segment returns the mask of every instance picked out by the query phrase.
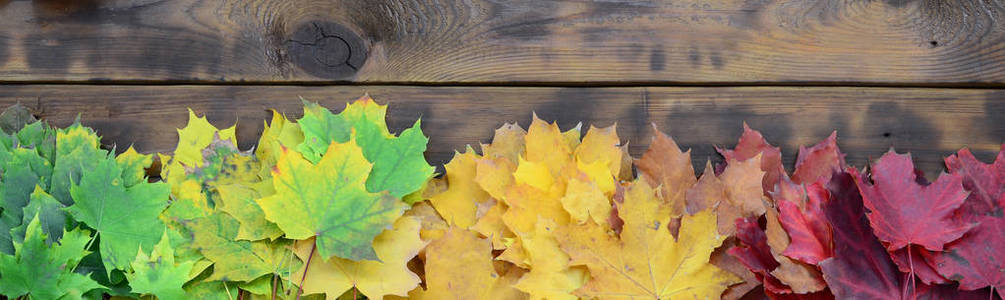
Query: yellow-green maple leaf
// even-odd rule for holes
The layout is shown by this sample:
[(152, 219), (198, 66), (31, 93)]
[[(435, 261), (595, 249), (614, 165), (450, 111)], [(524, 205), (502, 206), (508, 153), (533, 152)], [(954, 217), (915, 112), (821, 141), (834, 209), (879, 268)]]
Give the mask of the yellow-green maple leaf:
[(715, 230), (716, 216), (712, 210), (705, 210), (692, 215), (683, 217), (678, 237), (674, 239), (667, 227), (670, 208), (656, 197), (654, 190), (643, 181), (636, 181), (626, 193), (624, 204), (619, 207), (619, 215), (625, 222), (620, 237), (610, 234), (606, 229), (591, 222), (562, 228), (556, 237), (563, 249), (572, 258), (571, 265), (586, 265), (589, 269), (591, 279), (577, 291), (578, 295), (589, 298), (606, 299), (716, 299), (730, 285), (739, 281), (735, 276), (710, 264), (709, 259), (714, 249), (726, 238)]
[(217, 212), (205, 217), (194, 220), (190, 226), (194, 239), (191, 246), (200, 251), (203, 255), (214, 263), (214, 270), (208, 280), (243, 281), (251, 281), (263, 275), (276, 273), (280, 270), (288, 267), (288, 259), (290, 254), (287, 249), (290, 244), (280, 241), (273, 242), (265, 241), (250, 242), (236, 239), (238, 227), (238, 222), (226, 214)]
[(384, 229), (390, 226), (406, 207), (404, 203), (389, 194), (368, 192), (364, 184), (371, 170), (371, 164), (365, 159), (359, 146), (351, 139), (345, 143), (332, 143), (316, 165), (309, 162), (298, 152), (285, 149), (273, 172), (273, 184), (277, 194), (257, 200), (267, 219), (277, 224), (287, 238), (299, 240), (315, 237), (318, 251), (321, 258), (327, 259), (335, 255), (344, 258), (356, 260), (377, 258), (372, 245), (373, 239)]
[(408, 292), (416, 287), (420, 281), (419, 277), (408, 269), (407, 264), (427, 243), (419, 239), (420, 221), (414, 217), (401, 217), (396, 221), (392, 230), (384, 231), (373, 242), (379, 261), (354, 261), (335, 257), (326, 261), (321, 259), (314, 253), (314, 258), (309, 258), (314, 240), (310, 239), (297, 242), (294, 249), (298, 257), (304, 261), (312, 260), (311, 264), (300, 268), (292, 277), (296, 279), (304, 278), (302, 286), (304, 294), (324, 293), (327, 299), (334, 299), (354, 287), (363, 295), (371, 299), (383, 299), (385, 295), (407, 296)]

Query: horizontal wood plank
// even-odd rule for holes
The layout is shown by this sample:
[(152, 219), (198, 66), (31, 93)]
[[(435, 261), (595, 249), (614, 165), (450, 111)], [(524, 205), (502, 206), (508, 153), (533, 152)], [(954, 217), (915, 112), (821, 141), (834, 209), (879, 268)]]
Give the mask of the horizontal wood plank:
[(553, 0), (226, 0), (212, 1), (188, 0), (17, 0), (0, 2), (0, 82), (48, 82), (108, 80), (215, 82), (317, 82), (346, 81), (376, 83), (525, 83), (609, 84), (718, 83), (806, 83), (892, 85), (947, 85), (1002, 86), (1005, 80), (1005, 1), (989, 0), (921, 1), (767, 0), (634, 0), (612, 1)]
[(463, 150), (465, 145), (490, 141), (493, 130), (506, 122), (518, 122), (526, 128), (534, 111), (543, 119), (557, 122), (564, 130), (582, 121), (584, 125), (607, 126), (615, 123), (622, 140), (630, 143), (630, 152), (637, 157), (645, 150), (652, 135), (651, 123), (675, 138), (683, 148), (691, 148), (696, 169), (701, 170), (706, 159), (721, 160), (712, 146), (734, 147), (744, 122), (761, 131), (771, 143), (782, 147), (784, 161), (791, 170), (799, 146), (815, 144), (837, 129), (839, 143), (850, 164), (861, 167), (893, 146), (900, 152), (911, 151), (919, 168), (932, 176), (942, 169), (942, 158), (962, 147), (969, 147), (986, 162), (995, 156), (1005, 135), (1005, 90), (983, 89), (925, 89), (801, 87), (706, 87), (684, 88), (653, 87), (605, 88), (552, 88), (351, 86), (307, 87), (280, 86), (268, 87), (240, 86), (156, 86), (17, 85), (0, 87), (0, 106), (19, 102), (31, 108), (42, 118), (58, 126), (68, 126), (80, 112), (83, 124), (96, 128), (106, 145), (117, 145), (119, 150), (133, 144), (143, 153), (172, 151), (177, 141), (175, 129), (185, 125), (189, 107), (220, 127), (236, 123), (240, 146), (244, 149), (252, 148), (272, 107), (295, 119), (302, 114), (300, 97), (318, 102), (337, 111), (347, 103), (367, 92), (380, 103), (390, 103), (388, 121), (391, 129), (397, 133), (421, 117), (423, 129), (431, 139), (427, 156), (434, 165), (441, 165), (451, 158), (454, 150)]

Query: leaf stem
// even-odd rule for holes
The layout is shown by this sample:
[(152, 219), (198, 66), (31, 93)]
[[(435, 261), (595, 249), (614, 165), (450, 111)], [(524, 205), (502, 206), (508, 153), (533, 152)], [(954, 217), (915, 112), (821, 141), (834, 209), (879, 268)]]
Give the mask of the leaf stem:
[(298, 288), (296, 299), (297, 300), (299, 300), (303, 289), (302, 288), (303, 283), (305, 280), (306, 275), (310, 264), (313, 258), (313, 255), (316, 249), (316, 242), (312, 244), (312, 247), (310, 253), (306, 262), (304, 266), (304, 272), (302, 275), (300, 283), (297, 288)]
[(277, 295), (277, 287), (278, 289), (277, 280), (277, 275), (275, 274), (273, 274), (272, 287), (272, 300), (275, 300)]

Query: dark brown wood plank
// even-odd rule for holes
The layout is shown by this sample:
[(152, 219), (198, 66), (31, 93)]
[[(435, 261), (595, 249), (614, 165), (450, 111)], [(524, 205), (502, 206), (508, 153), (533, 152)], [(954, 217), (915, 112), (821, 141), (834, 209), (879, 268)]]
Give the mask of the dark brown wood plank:
[(617, 122), (619, 135), (630, 144), (630, 153), (639, 157), (652, 137), (650, 122), (677, 139), (684, 148), (690, 148), (698, 171), (708, 158), (719, 160), (712, 146), (733, 147), (742, 131), (742, 122), (762, 131), (770, 143), (781, 146), (787, 167), (792, 168), (799, 145), (811, 145), (825, 138), (835, 129), (839, 134), (839, 142), (850, 164), (861, 167), (893, 146), (900, 152), (911, 151), (919, 168), (933, 175), (942, 169), (942, 158), (965, 146), (987, 161), (998, 151), (1005, 134), (1005, 90), (981, 89), (942, 89), (752, 87), (742, 88), (715, 87), (693, 88), (556, 88), (337, 86), (326, 87), (162, 86), (17, 85), (0, 87), (0, 106), (19, 102), (34, 108), (39, 116), (59, 126), (69, 125), (80, 112), (83, 123), (96, 128), (106, 144), (118, 146), (119, 150), (134, 144), (142, 152), (172, 151), (177, 140), (175, 128), (185, 126), (188, 106), (222, 128), (237, 123), (240, 146), (246, 150), (253, 146), (265, 120), (270, 117), (267, 108), (275, 108), (291, 117), (302, 115), (299, 97), (317, 101), (334, 110), (341, 110), (345, 103), (367, 93), (382, 103), (390, 102), (389, 125), (397, 133), (421, 116), (423, 129), (431, 139), (427, 156), (434, 165), (441, 165), (450, 159), (454, 150), (490, 141), (493, 129), (507, 122), (516, 121), (526, 127), (535, 111), (542, 119), (557, 121), (564, 130), (582, 121), (585, 125), (608, 126)]
[(189, 0), (23, 0), (0, 2), (0, 81), (44, 82), (98, 80), (233, 82), (347, 81), (375, 83), (560, 83), (564, 84), (763, 83), (805, 83), (885, 85), (953, 85), (998, 86), (1005, 84), (1005, 3), (997, 0), (916, 1), (776, 0), (633, 0), (611, 1), (556, 0), (227, 0), (211, 1)]

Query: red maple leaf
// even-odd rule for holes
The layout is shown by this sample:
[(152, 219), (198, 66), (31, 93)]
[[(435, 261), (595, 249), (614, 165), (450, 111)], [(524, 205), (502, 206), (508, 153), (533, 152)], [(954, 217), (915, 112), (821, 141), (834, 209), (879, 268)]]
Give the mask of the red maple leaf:
[[(732, 150), (724, 149), (716, 147), (716, 150), (728, 161), (732, 159), (739, 161), (744, 161), (761, 154), (761, 170), (766, 173), (762, 180), (762, 189), (767, 197), (768, 192), (773, 190), (775, 185), (785, 173), (784, 167), (781, 162), (781, 153), (780, 148), (770, 145), (763, 137), (760, 132), (753, 130), (745, 123), (743, 123), (744, 131), (740, 138), (736, 147)], [(718, 170), (724, 170), (725, 164), (719, 166)]]
[(982, 216), (979, 220), (981, 224), (966, 234), (961, 239), (949, 244), (944, 252), (933, 252), (927, 259), (933, 262), (939, 272), (950, 279), (959, 282), (961, 290), (972, 290), (979, 289), (989, 286), (996, 290), (999, 296), (1005, 298), (1005, 255), (1005, 218), (998, 216)]
[(838, 172), (846, 168), (845, 160), (844, 159), (845, 155), (841, 152), (836, 143), (836, 130), (825, 140), (809, 148), (800, 147), (792, 177), (792, 181), (798, 184), (810, 184), (822, 180), (824, 183), (829, 182), (833, 173)]
[(958, 212), (960, 222), (969, 223), (976, 222), (978, 225), (960, 239), (947, 245), (945, 251), (926, 253), (926, 260), (935, 265), (938, 273), (960, 283), (960, 288), (964, 290), (972, 290), (990, 286), (998, 291), (998, 295), (1005, 297), (1002, 290), (1005, 289), (1005, 237), (1005, 217), (1002, 212), (1005, 207), (1005, 144), (993, 164), (985, 164), (976, 159), (968, 149), (961, 149), (957, 155), (945, 158), (949, 171), (963, 178), (963, 186), (971, 193)]
[(792, 293), (791, 288), (782, 283), (779, 279), (775, 278), (770, 272), (780, 265), (771, 254), (765, 231), (760, 228), (756, 218), (739, 218), (735, 220), (737, 229), (736, 237), (740, 240), (741, 244), (728, 250), (728, 253), (736, 258), (753, 273), (763, 283), (766, 293), (778, 293), (783, 294)]
[(815, 183), (805, 187), (795, 184), (783, 179), (773, 194), (780, 211), (779, 220), (791, 240), (790, 246), (784, 250), (783, 255), (810, 264), (814, 265), (821, 261), (834, 255), (832, 242), (833, 238), (832, 230), (823, 211), (823, 206), (828, 201), (829, 193), (824, 186), (825, 182)]
[(1002, 214), (1002, 210), (1005, 206), (1005, 144), (1003, 144), (993, 164), (985, 164), (976, 159), (968, 148), (961, 149), (957, 154), (945, 158), (945, 163), (950, 173), (963, 177), (963, 187), (971, 193), (967, 199), (961, 207), (961, 214), (975, 216), (993, 214)]
[(870, 168), (873, 184), (868, 183), (865, 177), (852, 168), (852, 173), (861, 192), (864, 204), (870, 211), (867, 215), (877, 237), (886, 244), (886, 248), (891, 252), (912, 245), (919, 245), (930, 251), (941, 251), (944, 245), (959, 238), (973, 226), (966, 224), (962, 224), (953, 218), (956, 210), (967, 197), (967, 193), (963, 188), (961, 176), (953, 174), (943, 174), (934, 182), (929, 185), (918, 184), (925, 181), (915, 173), (910, 154), (898, 154), (892, 149), (885, 154)]

